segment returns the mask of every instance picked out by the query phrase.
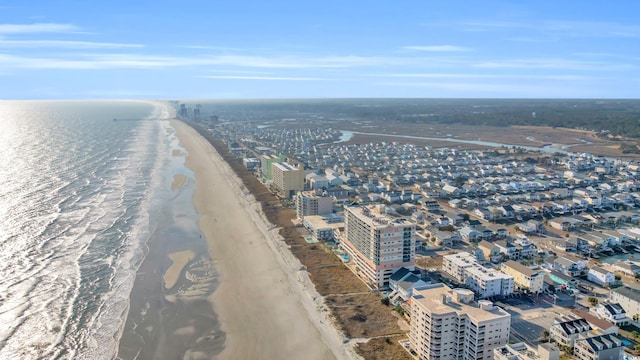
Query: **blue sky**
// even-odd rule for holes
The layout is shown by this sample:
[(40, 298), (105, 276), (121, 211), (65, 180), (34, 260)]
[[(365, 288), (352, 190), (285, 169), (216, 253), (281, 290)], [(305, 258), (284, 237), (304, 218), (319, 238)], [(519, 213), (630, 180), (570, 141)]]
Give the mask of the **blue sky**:
[(157, 99), (213, 98), (292, 98), (391, 97), (472, 98), (638, 98), (640, 86), (640, 2), (636, 0), (604, 1), (366, 1), (140, 1), (2, 0), (0, 7), (0, 99), (152, 98)]

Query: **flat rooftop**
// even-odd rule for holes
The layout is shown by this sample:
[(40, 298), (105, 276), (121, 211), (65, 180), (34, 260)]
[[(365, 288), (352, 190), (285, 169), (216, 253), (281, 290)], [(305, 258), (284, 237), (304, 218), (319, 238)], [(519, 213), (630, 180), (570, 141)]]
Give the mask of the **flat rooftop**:
[[(459, 315), (464, 313), (478, 322), (503, 318), (510, 318), (511, 315), (501, 308), (497, 306), (493, 305), (491, 309), (483, 309), (479, 307), (474, 303), (467, 304), (455, 301), (454, 294), (455, 291), (469, 291), (462, 289), (452, 289), (443, 284), (434, 284), (423, 290), (414, 290), (414, 294), (411, 301), (416, 302), (427, 309), (433, 314), (448, 314), (454, 312)], [(443, 296), (450, 300), (443, 302)]]

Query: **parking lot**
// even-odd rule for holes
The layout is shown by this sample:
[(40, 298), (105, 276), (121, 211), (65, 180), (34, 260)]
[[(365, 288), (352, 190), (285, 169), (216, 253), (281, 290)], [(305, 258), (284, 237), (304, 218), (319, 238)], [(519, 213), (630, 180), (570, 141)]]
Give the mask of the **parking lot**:
[(535, 345), (541, 338), (544, 330), (548, 331), (556, 318), (570, 315), (570, 309), (555, 305), (553, 305), (552, 298), (544, 295), (540, 295), (535, 297), (519, 297), (506, 299), (496, 304), (503, 307), (512, 315), (511, 328), (512, 337), (514, 341), (523, 341), (531, 345)]

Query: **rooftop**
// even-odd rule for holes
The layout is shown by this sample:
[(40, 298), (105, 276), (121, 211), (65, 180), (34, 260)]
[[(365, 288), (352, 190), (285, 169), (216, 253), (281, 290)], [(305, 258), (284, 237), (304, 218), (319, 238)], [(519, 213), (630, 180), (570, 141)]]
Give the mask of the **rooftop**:
[(518, 262), (511, 260), (507, 261), (503, 265), (511, 268), (525, 275), (530, 277), (532, 276), (540, 273), (540, 271), (531, 269), (529, 267), (525, 266)]
[[(441, 283), (439, 284), (434, 284), (422, 290), (415, 290), (411, 301), (420, 305), (429, 310), (433, 314), (443, 314), (455, 313), (459, 315), (465, 314), (478, 322), (511, 317), (511, 315), (501, 308), (493, 305), (480, 307), (473, 303), (465, 303), (456, 301), (454, 294), (457, 292), (465, 297), (470, 290), (463, 289), (452, 289)], [(488, 301), (486, 305), (492, 304)]]

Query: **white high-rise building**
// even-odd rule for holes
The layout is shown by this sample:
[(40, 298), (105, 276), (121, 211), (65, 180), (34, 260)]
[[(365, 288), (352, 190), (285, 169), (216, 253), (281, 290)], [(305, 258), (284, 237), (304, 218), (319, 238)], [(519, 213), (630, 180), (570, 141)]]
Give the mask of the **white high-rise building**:
[(411, 299), (411, 326), (409, 335), (410, 347), (418, 356), (422, 360), (446, 360), (450, 359), (469, 360), (486, 360), (493, 359), (494, 349), (503, 346), (509, 342), (511, 315), (488, 300), (481, 300), (474, 304), (474, 293), (466, 289), (452, 289), (443, 284), (435, 284), (421, 290), (415, 290)]
[(342, 242), (342, 246), (356, 263), (359, 275), (373, 288), (382, 288), (388, 286), (390, 276), (396, 271), (403, 267), (413, 270), (415, 257), (415, 225), (405, 219), (391, 217), (383, 213), (384, 205), (371, 205), (359, 207), (346, 207), (345, 212), (345, 236)]

